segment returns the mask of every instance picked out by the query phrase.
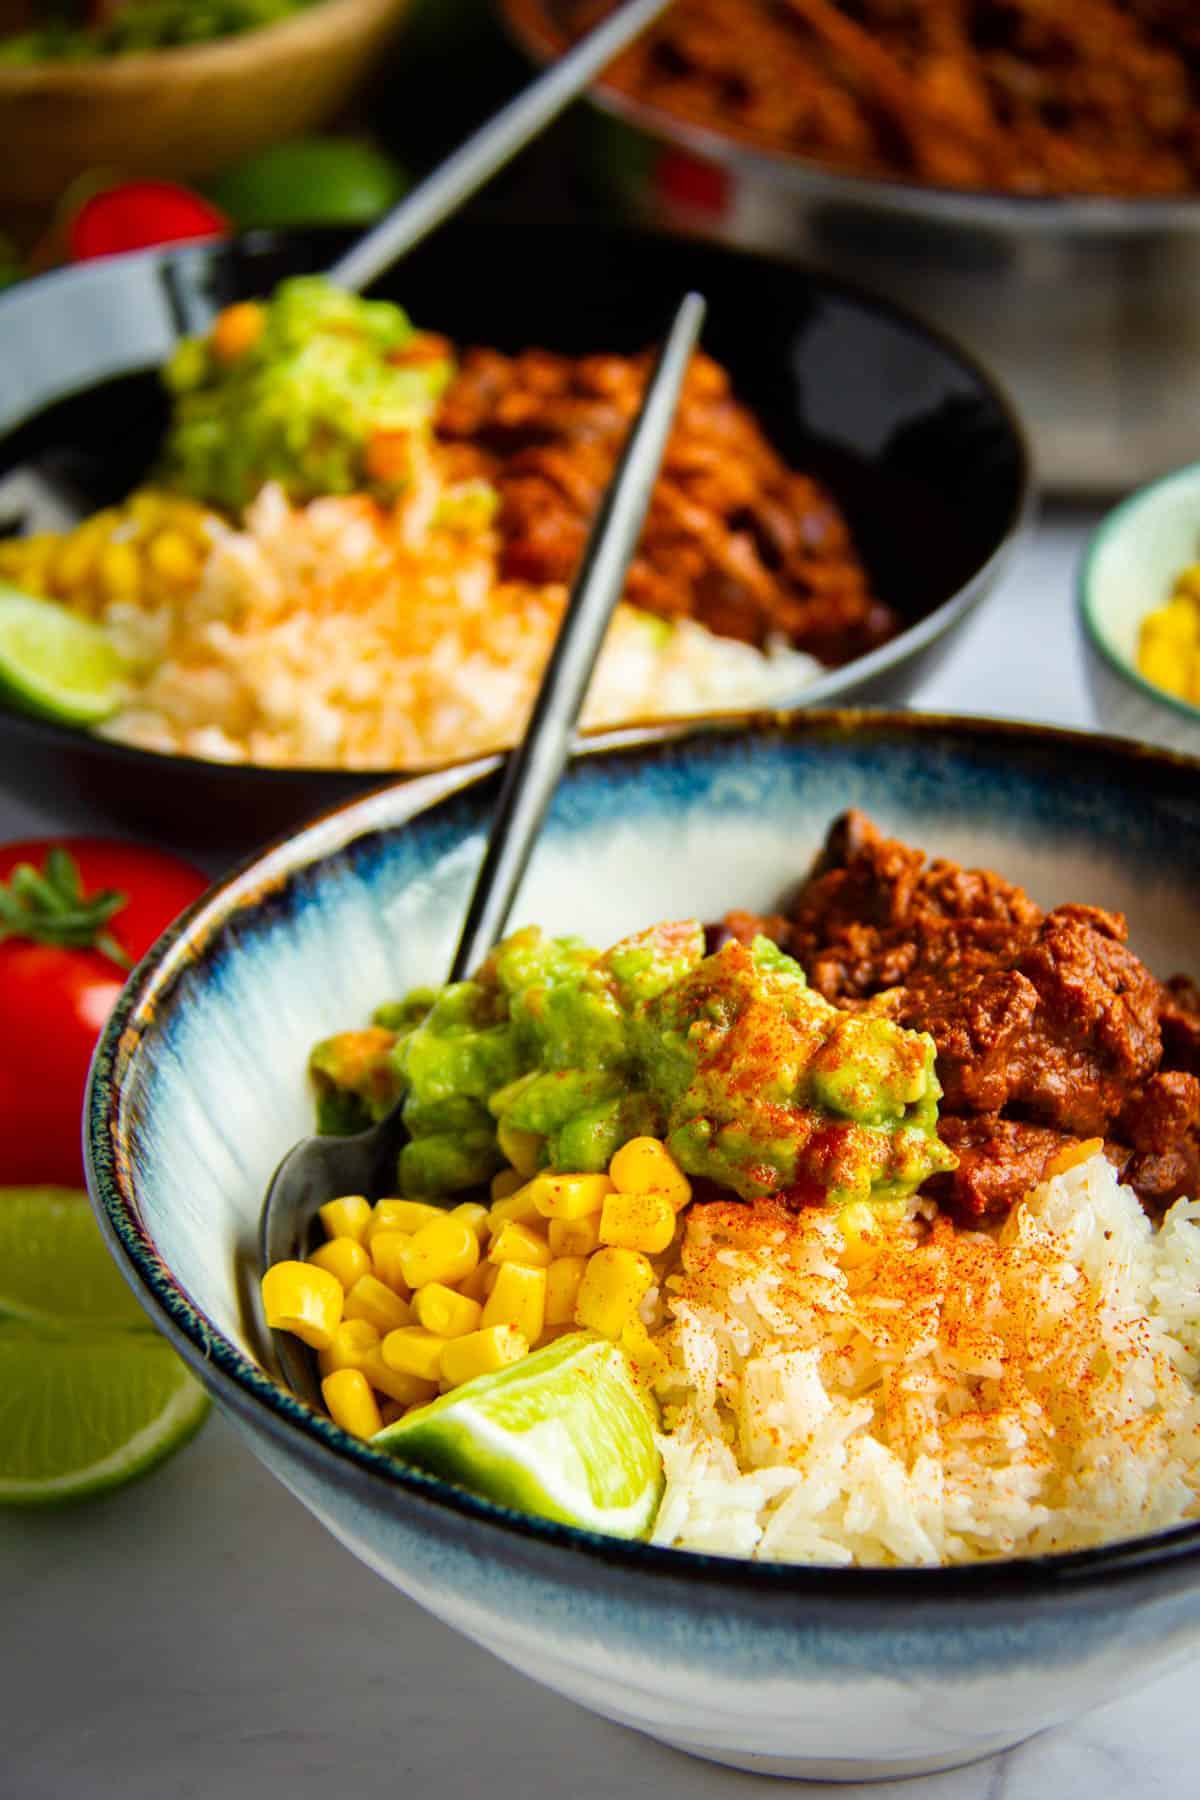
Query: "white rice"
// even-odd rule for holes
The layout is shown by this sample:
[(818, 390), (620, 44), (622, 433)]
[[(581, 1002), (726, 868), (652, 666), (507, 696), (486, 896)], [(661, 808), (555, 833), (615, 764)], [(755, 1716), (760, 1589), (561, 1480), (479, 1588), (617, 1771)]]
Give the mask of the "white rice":
[(718, 1203), (690, 1208), (677, 1267), (660, 1289), (655, 1336), (671, 1367), (656, 1383), (665, 1429), (659, 1438), (668, 1479), (654, 1538), (664, 1544), (759, 1558), (822, 1564), (942, 1564), (1085, 1547), (1150, 1532), (1200, 1515), (1200, 1203), (1180, 1200), (1157, 1231), (1100, 1154), (1032, 1191), (996, 1234), (959, 1230), (928, 1205), (881, 1233), (877, 1255), (856, 1269), (843, 1267), (844, 1238), (834, 1216), (818, 1207), (790, 1215), (775, 1207)]
[[(132, 673), (127, 705), (104, 727), (108, 735), (148, 748), (229, 761), (354, 768), (413, 768), (476, 754), (516, 742), (525, 724), (566, 597), (565, 588), (504, 581), (499, 574), (500, 542), (484, 511), (464, 523), (461, 488), (450, 487), (430, 459), (396, 507), (384, 510), (365, 497), (327, 498), (293, 509), (277, 486), (265, 488), (250, 509), (244, 530), (218, 534), (198, 588), (168, 606), (110, 606), (105, 619)], [(586, 704), (583, 723), (597, 726), (788, 702), (823, 671), (816, 659), (779, 644), (765, 650), (714, 635), (689, 619), (670, 626), (623, 605), (614, 618)], [(459, 498), (457, 521), (438, 509)]]

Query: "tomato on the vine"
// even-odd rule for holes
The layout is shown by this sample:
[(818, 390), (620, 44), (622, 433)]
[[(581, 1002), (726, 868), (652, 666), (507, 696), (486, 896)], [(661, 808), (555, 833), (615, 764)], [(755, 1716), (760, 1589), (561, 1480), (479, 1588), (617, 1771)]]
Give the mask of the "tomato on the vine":
[(86, 1077), (95, 1043), (131, 968), (167, 926), (207, 885), (204, 875), (176, 857), (138, 845), (86, 838), (32, 840), (0, 846), (0, 1185), (45, 1184), (82, 1185), (81, 1116)]

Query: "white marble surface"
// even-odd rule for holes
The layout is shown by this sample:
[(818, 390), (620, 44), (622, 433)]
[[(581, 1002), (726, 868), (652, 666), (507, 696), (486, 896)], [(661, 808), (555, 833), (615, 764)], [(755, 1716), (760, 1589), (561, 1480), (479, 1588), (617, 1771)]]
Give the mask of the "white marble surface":
[[(424, 1615), (353, 1560), (259, 1467), (223, 1420), (213, 1418), (190, 1449), (145, 1483), (87, 1507), (45, 1516), (0, 1513), (0, 1796), (6, 1800), (390, 1800), (403, 1793), (503, 1800), (551, 1794), (564, 1800), (729, 1800), (781, 1791), (777, 1784), (697, 1763), (615, 1728), (534, 1687)], [(1200, 1729), (1194, 1665), (1175, 1677), (995, 1760), (940, 1777), (860, 1788), (813, 1786), (806, 1793), (943, 1800), (1128, 1800), (1189, 1800), (1200, 1791)], [(1054, 513), (918, 697), (922, 706), (1092, 725), (1074, 633), (1070, 578), (1090, 515)], [(0, 800), (0, 840), (37, 827), (85, 823), (66, 795), (53, 820)]]

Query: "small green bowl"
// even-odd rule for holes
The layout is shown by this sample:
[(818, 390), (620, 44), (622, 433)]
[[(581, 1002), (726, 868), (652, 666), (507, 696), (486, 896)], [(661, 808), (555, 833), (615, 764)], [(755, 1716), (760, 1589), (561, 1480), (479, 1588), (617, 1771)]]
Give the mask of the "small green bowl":
[(1136, 670), (1139, 627), (1146, 614), (1166, 601), (1182, 568), (1200, 560), (1200, 464), (1195, 462), (1140, 489), (1109, 513), (1089, 540), (1078, 571), (1077, 600), (1087, 677), (1101, 726), (1117, 735), (1200, 755), (1200, 708), (1151, 684)]

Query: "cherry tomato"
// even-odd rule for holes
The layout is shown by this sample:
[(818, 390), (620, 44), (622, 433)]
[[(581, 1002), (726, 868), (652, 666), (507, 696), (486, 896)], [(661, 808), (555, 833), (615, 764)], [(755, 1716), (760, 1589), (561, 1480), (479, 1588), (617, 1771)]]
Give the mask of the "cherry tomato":
[[(86, 1077), (96, 1040), (124, 984), (126, 969), (140, 958), (171, 921), (207, 887), (206, 877), (185, 862), (154, 849), (95, 839), (71, 838), (59, 841), (33, 840), (0, 846), (0, 881), (5, 899), (0, 905), (0, 1186), (34, 1183), (82, 1186), (81, 1117)], [(53, 853), (65, 851), (78, 876), (81, 893), (76, 914), (63, 914), (15, 891), (11, 877), (22, 864), (49, 874), (56, 896), (71, 892), (69, 866)], [(53, 941), (66, 934), (93, 946)], [(84, 921), (78, 930), (72, 921), (77, 913)], [(13, 905), (21, 909), (15, 925)]]
[(228, 217), (200, 195), (171, 182), (149, 180), (126, 183), (91, 195), (77, 210), (67, 231), (71, 259), (80, 261), (172, 242), (226, 234), (230, 228)]

